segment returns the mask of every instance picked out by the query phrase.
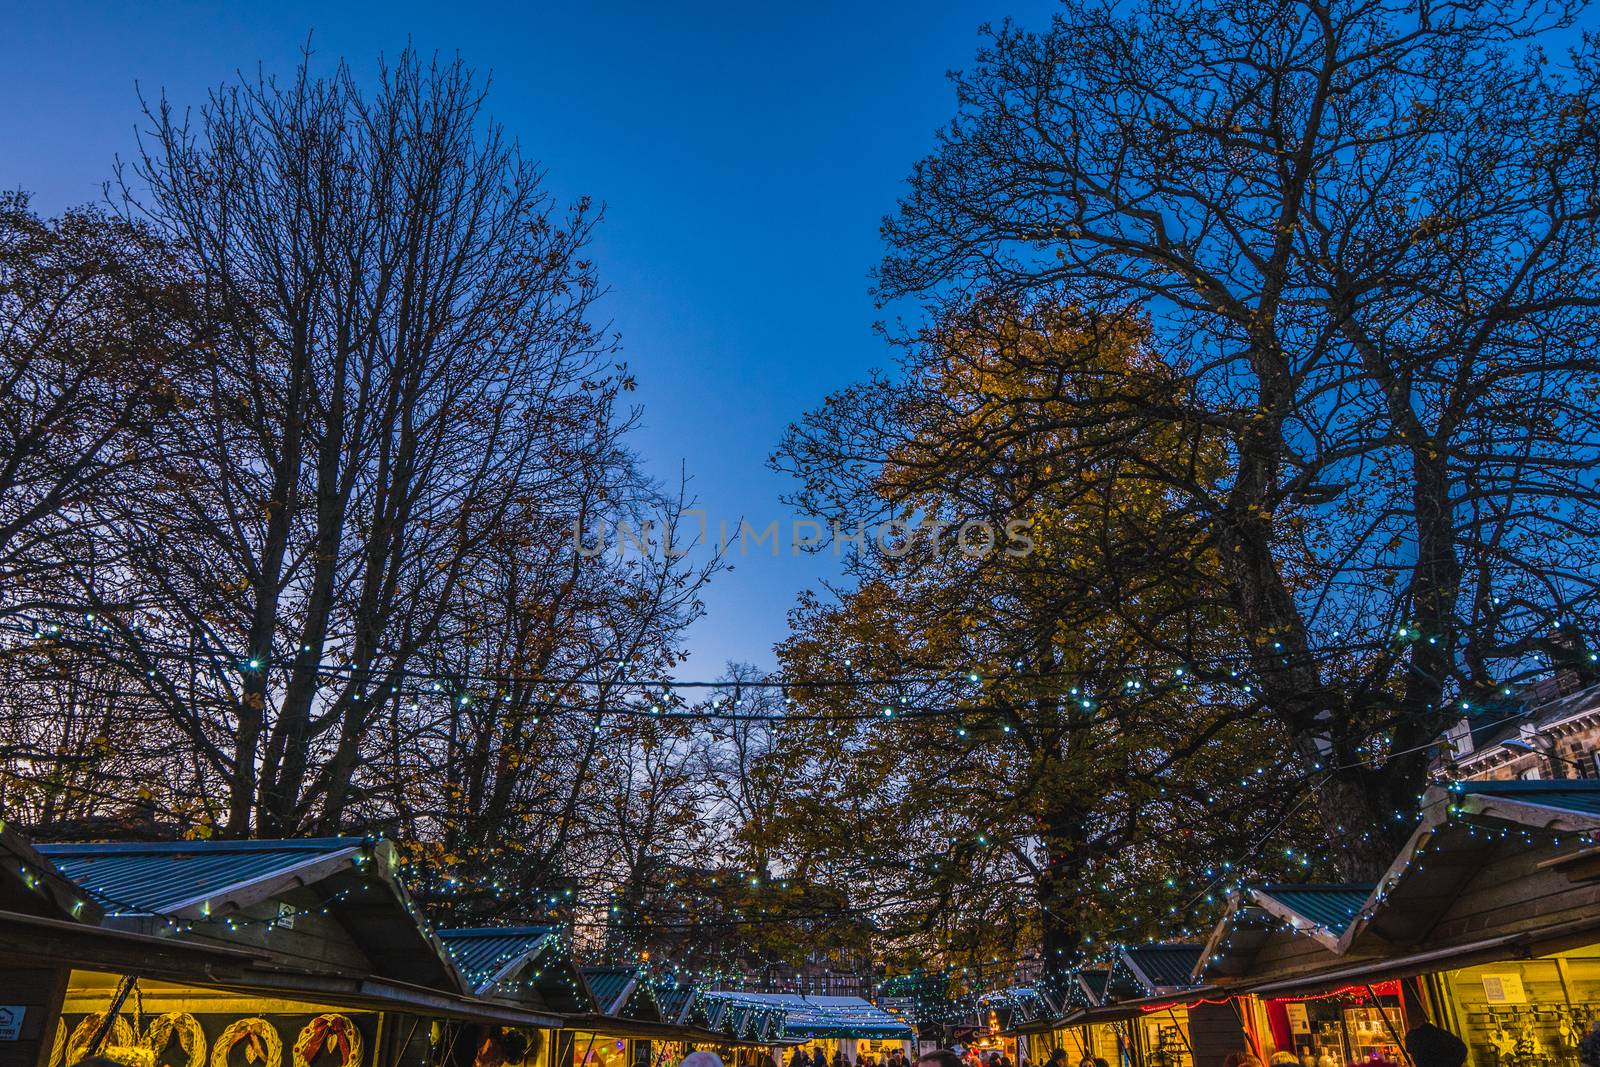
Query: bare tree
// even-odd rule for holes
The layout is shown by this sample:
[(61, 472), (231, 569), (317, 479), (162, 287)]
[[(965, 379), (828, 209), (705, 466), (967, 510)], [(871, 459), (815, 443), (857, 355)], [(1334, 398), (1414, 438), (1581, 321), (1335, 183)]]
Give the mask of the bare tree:
[[(725, 673), (726, 686), (713, 698), (715, 703), (700, 738), (700, 760), (715, 819), (735, 829), (721, 839), (726, 861), (768, 878), (777, 865), (777, 826), (789, 790), (794, 786), (789, 773), (799, 763), (799, 754), (784, 745), (783, 715), (791, 709), (786, 691), (751, 664), (730, 663)], [(804, 865), (804, 857), (784, 856), (786, 866)]]
[(118, 557), (116, 542), (101, 525), (93, 502), (114, 487), (122, 472), (149, 460), (152, 433), (180, 404), (179, 390), (192, 349), (203, 337), (203, 325), (173, 250), (148, 228), (82, 209), (49, 223), (32, 213), (26, 195), (0, 194), (0, 619), (79, 603), (68, 586), (68, 576), (86, 564), (108, 566)]
[(604, 859), (604, 872), (590, 884), (612, 884), (613, 895), (605, 910), (605, 953), (615, 960), (634, 961), (652, 945), (645, 908), (650, 893), (671, 880), (670, 871), (695, 864), (719, 830), (708, 811), (695, 743), (695, 725), (688, 720), (635, 716), (624, 721), (612, 732), (599, 762), (596, 786), (598, 843)]
[(418, 858), (431, 888), (458, 907), (494, 918), (595, 904), (600, 887), (621, 886), (632, 871), (644, 869), (687, 810), (679, 749), (686, 739), (641, 729), (639, 719), (674, 703), (639, 686), (637, 677), (665, 677), (679, 658), (678, 636), (700, 610), (699, 593), (719, 564), (715, 556), (696, 565), (661, 553), (592, 552), (581, 547), (577, 531), (628, 515), (635, 530), (648, 514), (676, 526), (688, 502), (644, 483), (618, 440), (625, 423), (600, 422), (606, 428), (587, 455), (571, 455), (572, 469), (520, 506), (513, 521), (478, 550), (440, 641), (431, 652), (439, 692), (414, 693), (390, 706), (390, 720), (376, 738), (357, 787), (374, 798), (374, 820), (392, 819), (400, 835), (423, 843)]
[[(1210, 427), (1226, 441), (1229, 472), (1209, 485), (1177, 463), (1148, 468), (1191, 512), (1198, 551), (1218, 553), (1251, 666), (1316, 788), (1325, 829), (1351, 875), (1371, 875), (1392, 854), (1442, 726), (1523, 671), (1551, 626), (1592, 624), (1600, 511), (1592, 478), (1600, 432), (1594, 411), (1600, 158), (1596, 148), (1596, 71), (1587, 42), (1556, 73), (1543, 49), (1574, 24), (1565, 5), (1292, 0), (1155, 0), (1131, 8), (1073, 1), (1040, 33), (1008, 24), (992, 30), (972, 72), (956, 79), (961, 109), (885, 229), (892, 248), (879, 277), (884, 300), (924, 293), (940, 306), (999, 297), (1141, 311), (1154, 321), (1156, 350), (1185, 376), (1185, 392), (1141, 411), (1147, 421)], [(993, 418), (977, 456), (1066, 419), (1077, 429), (1072, 450), (1041, 459), (1064, 478), (1120, 449), (1092, 407), (1069, 416)]]
[[(227, 787), (221, 817), (226, 833), (290, 832), (342, 824), (366, 732), (445, 623), (476, 549), (513, 519), (515, 506), (547, 481), (569, 438), (585, 439), (619, 381), (608, 364), (614, 344), (588, 317), (599, 284), (584, 250), (597, 214), (583, 201), (564, 211), (551, 201), (541, 175), (482, 114), (482, 88), (462, 62), (426, 62), (409, 51), (381, 71), (377, 90), (366, 99), (342, 65), (327, 78), (314, 77), (309, 56), (286, 85), (265, 78), (217, 90), (191, 123), (164, 101), (148, 110), (148, 144), (121, 184), (131, 214), (145, 219), (182, 249), (213, 319), (223, 325), (187, 417), (159, 442), (162, 460), (106, 505), (133, 540), (134, 566), (116, 581), (99, 580), (89, 593), (138, 603), (139, 613), (119, 616), (130, 662)], [(177, 691), (154, 648), (189, 641), (216, 666), (204, 700)]]

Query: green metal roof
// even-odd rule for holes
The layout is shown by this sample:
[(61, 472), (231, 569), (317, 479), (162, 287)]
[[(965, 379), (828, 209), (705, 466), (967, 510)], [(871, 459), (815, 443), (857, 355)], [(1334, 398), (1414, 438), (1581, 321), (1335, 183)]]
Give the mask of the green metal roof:
[(21, 913), (97, 925), (102, 917), (102, 909), (85, 890), (66, 877), (21, 834), (0, 818), (0, 909)]
[[(1183, 988), (1193, 984), (1193, 973), (1204, 950), (1202, 945), (1183, 943), (1154, 943), (1123, 948), (1107, 983), (1108, 994), (1132, 993), (1136, 996), (1151, 995), (1168, 988)], [(1120, 977), (1124, 975), (1132, 982), (1132, 987)]]
[(1088, 968), (1078, 972), (1077, 990), (1084, 995), (1090, 1006), (1097, 1006), (1104, 1001), (1108, 982), (1112, 973), (1110, 968)]
[(609, 1014), (620, 1012), (625, 1005), (618, 1003), (638, 975), (636, 969), (630, 967), (584, 966), (582, 970), (585, 978), (599, 1005), (602, 1012)]
[(493, 983), (496, 977), (536, 957), (556, 942), (556, 931), (553, 927), (535, 926), (531, 927), (471, 928), (438, 931), (439, 936), (457, 967), (475, 992), (484, 993)]
[(200, 939), (220, 932), (200, 926), (205, 920), (231, 922), (230, 913), (305, 889), (324, 901), (324, 910), (366, 956), (373, 974), (452, 992), (464, 989), (463, 980), (430, 926), (396, 877), (394, 844), (378, 837), (334, 837), (303, 839), (49, 844), (38, 846), (38, 852), (103, 906), (108, 923), (146, 923), (150, 917), (185, 920), (184, 932)]
[(644, 979), (641, 969), (635, 966), (621, 965), (602, 966), (596, 965), (582, 968), (584, 978), (598, 1005), (601, 1012), (621, 1018), (655, 1022), (666, 1019), (662, 1002), (654, 985)]
[(805, 996), (790, 994), (751, 993), (732, 991), (719, 991), (710, 995), (750, 1008), (781, 1009), (785, 1016), (782, 1030), (784, 1039), (829, 1039), (870, 1037), (884, 1040), (911, 1039), (915, 1035), (906, 1023), (862, 998), (847, 996)]
[(556, 929), (544, 926), (519, 927), (457, 929), (438, 932), (441, 940), (474, 991), (481, 995), (516, 998), (512, 982), (531, 992), (528, 998), (541, 1007), (564, 1015), (596, 1012), (595, 999)]
[(322, 838), (287, 840), (176, 842), (134, 842), (37, 845), (40, 854), (50, 859), (54, 866), (104, 905), (108, 916), (167, 914), (213, 894), (245, 884), (268, 880), (299, 866), (363, 846), (363, 838)]
[(1338, 884), (1272, 884), (1256, 888), (1254, 892), (1271, 897), (1284, 907), (1334, 934), (1342, 934), (1365, 905), (1373, 890), (1373, 884), (1342, 883)]
[(662, 983), (657, 986), (657, 995), (661, 1003), (664, 1017), (669, 1022), (676, 1023), (682, 1021), (694, 998), (694, 989), (686, 984)]

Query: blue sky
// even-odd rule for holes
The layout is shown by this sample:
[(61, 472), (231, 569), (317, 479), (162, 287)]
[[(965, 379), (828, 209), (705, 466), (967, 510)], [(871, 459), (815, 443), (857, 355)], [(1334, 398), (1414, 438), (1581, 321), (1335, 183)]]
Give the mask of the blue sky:
[[(1010, 16), (1041, 26), (1053, 6), (1043, 0), (778, 4), (710, 3), (343, 4), (18, 4), (9, 13), (0, 59), (0, 187), (29, 189), (44, 212), (96, 198), (116, 155), (130, 152), (137, 113), (135, 86), (191, 104), (238, 69), (289, 72), (309, 32), (321, 58), (344, 56), (363, 74), (379, 52), (396, 53), (409, 38), (421, 49), (457, 52), (494, 79), (489, 108), (549, 171), (552, 187), (565, 197), (585, 192), (608, 206), (595, 254), (612, 292), (604, 304), (639, 380), (645, 424), (635, 443), (654, 474), (673, 481), (682, 467), (712, 519), (788, 520), (777, 499), (787, 486), (764, 463), (787, 423), (829, 392), (892, 360), (874, 332), (867, 273), (881, 254), (877, 223), (955, 105), (945, 72), (970, 62), (980, 24)], [(794, 558), (743, 558), (708, 591), (708, 615), (691, 631), (685, 676), (712, 676), (731, 658), (768, 665), (796, 592), (831, 575), (830, 556)]]

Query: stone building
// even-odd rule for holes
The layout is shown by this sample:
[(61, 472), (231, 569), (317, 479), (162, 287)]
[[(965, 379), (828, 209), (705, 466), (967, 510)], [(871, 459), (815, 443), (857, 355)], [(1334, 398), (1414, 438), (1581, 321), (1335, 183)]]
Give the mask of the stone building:
[(1514, 697), (1477, 706), (1448, 733), (1447, 773), (1452, 778), (1493, 780), (1600, 778), (1600, 684), (1585, 685), (1573, 671), (1558, 671), (1553, 677), (1520, 689)]

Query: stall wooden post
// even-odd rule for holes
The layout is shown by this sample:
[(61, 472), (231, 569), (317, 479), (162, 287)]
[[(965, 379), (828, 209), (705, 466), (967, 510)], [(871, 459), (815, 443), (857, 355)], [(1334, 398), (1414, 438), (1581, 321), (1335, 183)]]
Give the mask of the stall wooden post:
[(59, 1017), (65, 994), (68, 972), (65, 967), (0, 968), (0, 1026), (0, 1067), (48, 1067), (54, 1035), (54, 1023)]

